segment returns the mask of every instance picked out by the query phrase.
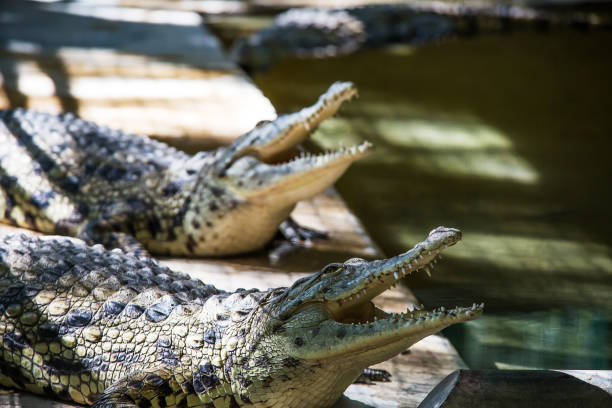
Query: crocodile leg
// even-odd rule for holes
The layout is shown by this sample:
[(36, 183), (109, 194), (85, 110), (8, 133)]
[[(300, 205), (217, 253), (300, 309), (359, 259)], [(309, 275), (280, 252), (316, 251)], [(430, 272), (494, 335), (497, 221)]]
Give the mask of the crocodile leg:
[[(141, 406), (167, 406), (167, 400), (176, 401), (175, 394), (183, 394), (179, 386), (175, 392), (169, 384), (173, 377), (172, 373), (166, 369), (161, 369), (146, 371), (138, 371), (127, 375), (107, 388), (91, 407), (96, 408), (135, 408)], [(159, 403), (163, 400), (162, 404)]]
[(128, 233), (120, 232), (104, 232), (99, 234), (99, 238), (96, 242), (102, 243), (102, 245), (109, 249), (119, 248), (124, 252), (138, 257), (143, 256), (149, 256), (148, 252), (137, 239)]
[(311, 247), (314, 241), (328, 239), (329, 237), (326, 232), (316, 230), (301, 226), (291, 217), (280, 224), (276, 238), (269, 245), (268, 258), (272, 264), (276, 264), (284, 257), (298, 249)]
[(316, 230), (301, 226), (291, 217), (280, 224), (279, 229), (280, 234), (288, 241), (294, 244), (305, 246), (309, 246), (314, 240), (327, 239), (329, 235), (325, 232)]
[(138, 257), (141, 256), (149, 256), (148, 252), (141, 243), (132, 235), (125, 232), (111, 231), (99, 228), (96, 223), (90, 223), (78, 234), (78, 238), (83, 240), (91, 245), (99, 244), (103, 245), (106, 249), (112, 250), (117, 248), (128, 254), (131, 254)]
[(363, 384), (373, 384), (376, 382), (391, 382), (391, 375), (388, 371), (380, 369), (365, 368), (362, 374), (353, 382)]

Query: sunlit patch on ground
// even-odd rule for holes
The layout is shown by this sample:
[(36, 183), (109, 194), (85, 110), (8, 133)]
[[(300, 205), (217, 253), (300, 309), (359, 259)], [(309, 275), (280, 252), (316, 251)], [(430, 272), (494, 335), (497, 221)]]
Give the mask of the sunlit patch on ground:
[[(469, 176), (505, 180), (530, 184), (538, 183), (538, 175), (535, 169), (514, 151), (510, 139), (500, 131), (490, 126), (472, 121), (457, 119), (451, 120), (432, 117), (423, 119), (410, 116), (404, 116), (400, 118), (381, 118), (364, 120), (354, 119), (335, 119), (323, 125), (321, 131), (314, 136), (314, 140), (325, 148), (334, 149), (339, 143), (344, 144), (355, 143), (363, 138), (358, 135), (367, 129), (386, 142), (378, 147), (377, 153), (370, 160), (388, 163), (394, 160), (405, 161), (406, 155), (410, 155), (409, 163), (420, 170), (431, 174), (465, 177)], [(359, 127), (362, 131), (354, 131)]]
[[(532, 368), (601, 369), (611, 369), (612, 363), (607, 357), (612, 353), (612, 336), (606, 321), (611, 318), (605, 311), (597, 310), (567, 308), (506, 315), (501, 319), (499, 315), (491, 316), (484, 315), (478, 320), (447, 329), (462, 350), (469, 355), (462, 356), (471, 362), (473, 368), (505, 368), (509, 366)], [(460, 347), (469, 343), (470, 347)]]
[[(497, 268), (512, 269), (528, 273), (540, 271), (558, 274), (579, 272), (585, 276), (599, 277), (612, 279), (612, 255), (608, 247), (602, 244), (564, 240), (551, 238), (536, 238), (528, 236), (518, 236), (481, 233), (469, 231), (463, 234), (465, 238), (459, 246), (450, 250), (447, 256), (453, 258), (478, 262), (484, 262)], [(411, 242), (419, 242), (418, 234), (405, 231), (398, 238), (407, 245)]]
[[(558, 239), (547, 237), (538, 238), (505, 234), (492, 234), (467, 231), (461, 244), (446, 252), (446, 260), (434, 274), (432, 280), (436, 288), (425, 289), (421, 296), (430, 301), (437, 302), (437, 298), (448, 296), (455, 303), (464, 296), (488, 303), (490, 312), (499, 313), (501, 305), (513, 305), (514, 310), (535, 310), (548, 306), (608, 310), (612, 307), (612, 294), (609, 283), (612, 279), (612, 254), (606, 245)], [(419, 241), (418, 234), (404, 232), (395, 237), (406, 244)], [(502, 324), (512, 316), (505, 315), (497, 324)]]
[(401, 119), (382, 119), (374, 123), (374, 127), (381, 136), (388, 142), (394, 145), (415, 148), (451, 150), (510, 149), (512, 145), (509, 139), (499, 131), (487, 125), (456, 120), (438, 120), (434, 118), (418, 119), (408, 117)]
[(432, 172), (445, 173), (456, 175), (500, 179), (532, 184), (537, 182), (537, 174), (531, 166), (524, 160), (509, 151), (495, 152), (477, 151), (465, 152), (434, 153), (421, 157), (414, 161), (415, 165)]

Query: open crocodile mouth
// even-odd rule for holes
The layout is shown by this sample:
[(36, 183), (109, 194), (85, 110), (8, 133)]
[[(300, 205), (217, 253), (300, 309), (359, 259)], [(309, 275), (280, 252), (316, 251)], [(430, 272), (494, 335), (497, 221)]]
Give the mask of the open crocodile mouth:
[(390, 356), (415, 342), (452, 324), (475, 319), (482, 313), (484, 304), (476, 304), (466, 307), (439, 308), (429, 311), (419, 308), (409, 309), (402, 313), (389, 313), (374, 305), (372, 299), (394, 286), (404, 277), (418, 271), (423, 271), (430, 274), (442, 251), (461, 240), (461, 232), (457, 229), (438, 227), (432, 231), (426, 239), (407, 252), (388, 259), (378, 260), (369, 262), (359, 259), (350, 260), (342, 264), (330, 264), (318, 275), (300, 285), (299, 290), (320, 294), (311, 297), (311, 301), (300, 305), (305, 308), (310, 307), (316, 309), (323, 319), (321, 328), (338, 341), (331, 347), (327, 347), (328, 352), (338, 354), (368, 350), (386, 350)]
[[(378, 268), (373, 268), (373, 273), (342, 296), (331, 300), (326, 300), (324, 304), (338, 323), (353, 325), (371, 324), (380, 320), (391, 320), (397, 322), (403, 321), (409, 323), (425, 322), (429, 320), (438, 320), (453, 319), (468, 320), (475, 317), (482, 312), (484, 305), (474, 303), (469, 307), (453, 307), (448, 309), (443, 307), (428, 311), (417, 305), (403, 313), (389, 313), (377, 307), (372, 303), (372, 299), (388, 289), (394, 287), (403, 278), (416, 272), (425, 272), (430, 277), (435, 265), (441, 257), (441, 252), (461, 240), (461, 231), (453, 229), (439, 227), (430, 233), (429, 240), (419, 244), (408, 252), (388, 260), (373, 262), (379, 263)], [(438, 241), (431, 239), (437, 235), (446, 235), (445, 239)]]
[[(287, 150), (301, 142), (311, 135), (322, 122), (336, 114), (342, 105), (347, 102), (358, 97), (358, 93), (356, 87), (351, 82), (336, 82), (323, 94), (319, 98), (316, 103), (297, 112), (291, 114), (283, 115), (276, 120), (265, 125), (270, 127), (262, 130), (274, 134), (274, 137), (269, 137), (262, 136), (259, 143), (262, 147), (265, 145), (267, 159), (262, 156), (263, 161), (274, 160), (274, 155)], [(268, 141), (265, 144), (260, 141)]]
[(252, 199), (257, 198), (266, 200), (266, 197), (274, 197), (274, 201), (286, 203), (279, 196), (286, 196), (286, 201), (294, 203), (318, 193), (333, 184), (353, 162), (362, 158), (371, 152), (372, 146), (369, 142), (321, 154), (301, 153), (297, 154), (297, 146), (311, 135), (321, 122), (337, 113), (343, 103), (357, 97), (357, 90), (351, 82), (336, 82), (312, 105), (290, 114), (281, 115), (276, 120), (264, 122), (232, 143), (216, 161), (215, 168), (218, 173), (235, 182), (235, 187)]
[(321, 95), (315, 103), (296, 112), (282, 115), (271, 121), (262, 121), (254, 129), (238, 138), (226, 150), (222, 157), (218, 158), (215, 168), (221, 173), (242, 157), (247, 155), (255, 158), (264, 164), (273, 164), (286, 161), (295, 156), (297, 146), (309, 137), (323, 121), (336, 114), (344, 103), (357, 97), (357, 90), (353, 83), (347, 82), (336, 82), (330, 86), (328, 90)]
[(427, 240), (418, 244), (408, 252), (386, 260), (369, 262), (367, 267), (372, 272), (360, 282), (358, 282), (347, 292), (335, 299), (326, 301), (325, 305), (332, 314), (337, 322), (345, 324), (367, 324), (382, 320), (387, 320), (411, 322), (423, 322), (429, 320), (457, 319), (474, 317), (482, 311), (484, 304), (473, 304), (469, 307), (455, 307), (447, 309), (443, 307), (430, 311), (423, 310), (418, 305), (412, 310), (408, 309), (405, 313), (388, 313), (372, 304), (371, 300), (381, 293), (393, 287), (403, 278), (415, 272), (425, 272), (430, 277), (435, 265), (440, 258), (443, 250), (459, 242), (462, 235), (459, 230), (450, 228), (438, 227), (429, 234)]
[[(241, 189), (244, 195), (253, 199), (258, 198), (280, 202), (296, 202), (310, 197), (322, 191), (334, 183), (346, 170), (352, 163), (370, 154), (373, 145), (367, 141), (362, 144), (316, 155), (308, 153), (303, 153), (285, 162), (270, 164), (261, 161), (250, 155), (246, 155), (235, 161), (227, 171), (225, 175), (236, 180), (237, 187)], [(283, 196), (288, 197), (283, 200)]]

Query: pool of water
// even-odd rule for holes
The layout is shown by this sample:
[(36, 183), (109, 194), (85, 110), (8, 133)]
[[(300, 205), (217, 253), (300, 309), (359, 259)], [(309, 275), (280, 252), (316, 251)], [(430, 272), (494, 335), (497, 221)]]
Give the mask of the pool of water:
[(254, 74), (254, 80), (281, 113), (291, 111), (313, 102), (334, 80), (355, 81), (362, 97), (343, 108), (341, 115), (326, 122), (314, 136), (310, 148), (330, 148), (370, 140), (377, 146), (374, 154), (353, 166), (338, 184), (338, 189), (374, 239), (388, 255), (406, 250), (437, 225), (458, 227), (465, 233), (462, 243), (450, 249), (429, 280), (426, 276), (413, 276), (407, 283), (427, 306), (486, 302), (485, 316), (476, 321), (452, 327), (445, 331), (471, 368), (531, 367), (591, 369), (612, 369), (612, 238), (610, 221), (612, 168), (612, 55), (609, 51), (612, 33), (568, 31), (546, 33), (517, 33), (452, 41), (415, 49), (401, 45), (325, 60), (287, 60), (264, 72)]

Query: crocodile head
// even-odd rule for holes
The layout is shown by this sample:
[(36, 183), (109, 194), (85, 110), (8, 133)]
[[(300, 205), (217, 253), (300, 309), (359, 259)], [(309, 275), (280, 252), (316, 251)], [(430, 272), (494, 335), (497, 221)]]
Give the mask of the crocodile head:
[[(201, 255), (223, 255), (245, 252), (260, 248), (271, 239), (278, 229), (279, 224), (287, 218), (297, 202), (312, 197), (332, 185), (343, 173), (351, 163), (367, 155), (371, 149), (371, 145), (367, 143), (320, 155), (302, 154), (294, 158), (296, 146), (310, 135), (322, 121), (336, 113), (342, 103), (354, 97), (357, 92), (352, 83), (334, 83), (313, 105), (294, 113), (281, 116), (275, 120), (261, 124), (226, 147), (218, 149), (213, 155), (200, 155), (206, 163), (197, 165), (200, 171), (193, 193), (190, 193), (190, 207), (183, 222), (184, 236), (191, 237), (191, 249), (183, 252)], [(176, 248), (171, 252), (178, 253), (180, 249)]]
[[(429, 271), (441, 251), (459, 241), (461, 237), (460, 230), (438, 227), (432, 231), (426, 239), (407, 252), (391, 258), (368, 262), (355, 258), (342, 264), (331, 264), (316, 274), (296, 281), (292, 287), (274, 291), (258, 316), (262, 330), (251, 335), (251, 357), (257, 378), (270, 378), (269, 390), (276, 390), (275, 397), (266, 394), (268, 406), (330, 406), (367, 366), (387, 360), (423, 338), (452, 324), (477, 318), (482, 312), (482, 305), (429, 311), (415, 310), (400, 314), (388, 313), (372, 304), (372, 299), (394, 285), (403, 277), (419, 270)], [(256, 361), (263, 356), (265, 364), (257, 366)], [(279, 399), (277, 404), (272, 403), (274, 397)]]

